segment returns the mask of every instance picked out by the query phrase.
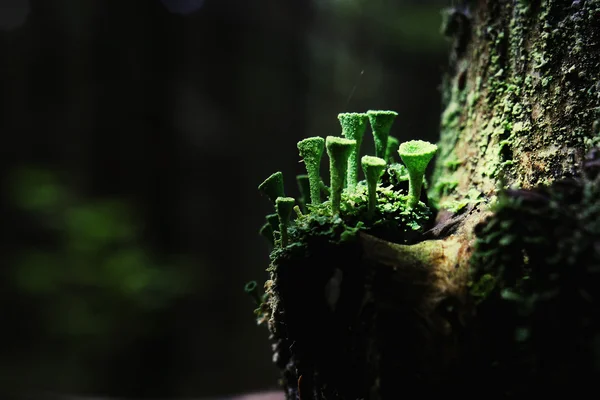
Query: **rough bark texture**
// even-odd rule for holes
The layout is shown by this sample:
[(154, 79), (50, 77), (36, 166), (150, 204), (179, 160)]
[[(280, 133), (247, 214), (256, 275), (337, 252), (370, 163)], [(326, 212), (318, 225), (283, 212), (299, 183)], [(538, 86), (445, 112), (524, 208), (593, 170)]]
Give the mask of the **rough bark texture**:
[(443, 206), (453, 199), (462, 199), (474, 189), (488, 198), (496, 193), (498, 178), (502, 172), (508, 185), (529, 188), (548, 184), (558, 179), (578, 175), (584, 154), (599, 142), (600, 115), (600, 2), (596, 0), (579, 1), (561, 0), (489, 0), (471, 2), (450, 12), (445, 29), (455, 43), (443, 93), (445, 105), (441, 123), (440, 154), (436, 163), (435, 186), (430, 195)]
[[(283, 382), (288, 399), (391, 399), (408, 395), (474, 398), (526, 398), (569, 388), (572, 393), (589, 386), (593, 366), (575, 353), (593, 354), (590, 342), (600, 342), (597, 311), (578, 301), (589, 301), (589, 292), (600, 288), (597, 277), (590, 275), (600, 264), (600, 238), (597, 171), (583, 178), (584, 155), (599, 142), (600, 110), (600, 1), (518, 0), (471, 1), (448, 12), (445, 33), (455, 41), (443, 93), (445, 108), (441, 123), (440, 151), (429, 196), (440, 209), (435, 226), (422, 236), (402, 245), (362, 234), (357, 243), (316, 248), (307, 254), (281, 258), (273, 272), (270, 328), (275, 342), (275, 360), (284, 372)], [(563, 273), (562, 266), (578, 273), (570, 287), (559, 286), (553, 274)], [(334, 311), (326, 301), (332, 282), (342, 286)], [(588, 172), (598, 167), (600, 157), (591, 155), (587, 160)], [(476, 260), (479, 273), (475, 278), (468, 275)], [(547, 301), (534, 312), (529, 309), (542, 300)], [(577, 299), (569, 295), (572, 286), (577, 288)]]

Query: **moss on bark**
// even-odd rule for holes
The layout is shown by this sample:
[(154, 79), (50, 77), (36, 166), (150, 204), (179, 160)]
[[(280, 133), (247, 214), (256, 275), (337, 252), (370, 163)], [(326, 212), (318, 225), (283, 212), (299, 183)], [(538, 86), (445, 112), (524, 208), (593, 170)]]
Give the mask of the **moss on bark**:
[(499, 1), (472, 2), (449, 13), (448, 34), (453, 37), (455, 44), (444, 88), (445, 107), (440, 126), (440, 151), (430, 195), (442, 208), (452, 200), (463, 198), (473, 187), (487, 196), (493, 196), (498, 186), (498, 177), (503, 176), (507, 185), (528, 188), (550, 183), (558, 179), (577, 175), (583, 155), (600, 141), (600, 1), (571, 1), (547, 0)]

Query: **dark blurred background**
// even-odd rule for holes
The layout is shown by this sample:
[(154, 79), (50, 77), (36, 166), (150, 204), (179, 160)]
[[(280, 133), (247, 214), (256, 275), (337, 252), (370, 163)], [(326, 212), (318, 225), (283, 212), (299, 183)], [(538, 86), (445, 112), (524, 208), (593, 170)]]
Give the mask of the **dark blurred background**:
[(256, 191), (257, 185), (273, 171), (283, 170), (287, 193), (297, 195), (294, 176), (302, 171), (295, 143), (306, 136), (340, 135), (337, 112), (389, 108), (400, 113), (391, 133), (403, 140), (419, 138), (436, 141), (440, 109), (439, 86), (448, 48), (439, 31), (444, 0), (26, 0), (0, 0), (0, 175), (2, 187), (0, 202), (0, 274), (0, 388), (7, 392), (69, 393), (140, 397), (213, 397), (276, 388), (278, 373), (272, 364), (267, 328), (255, 324), (252, 301), (242, 290), (247, 280), (265, 281), (269, 247), (257, 232), (272, 205)]

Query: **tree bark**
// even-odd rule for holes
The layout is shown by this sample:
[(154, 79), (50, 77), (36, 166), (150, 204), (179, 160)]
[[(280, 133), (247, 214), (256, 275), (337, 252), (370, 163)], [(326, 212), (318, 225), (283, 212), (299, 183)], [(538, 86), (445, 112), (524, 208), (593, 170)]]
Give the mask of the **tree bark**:
[[(317, 249), (302, 257), (285, 259), (277, 266), (268, 290), (272, 294), (270, 328), (274, 342), (275, 360), (282, 370), (287, 399), (389, 399), (417, 393), (421, 396), (459, 395), (463, 398), (525, 398), (569, 387), (574, 394), (598, 377), (595, 368), (573, 355), (580, 350), (593, 354), (592, 342), (600, 342), (596, 311), (585, 311), (583, 328), (564, 333), (560, 325), (580, 323), (568, 318), (585, 308), (566, 301), (567, 296), (529, 315), (534, 326), (512, 320), (528, 305), (553, 296), (540, 295), (541, 282), (554, 281), (549, 271), (558, 264), (577, 270), (600, 265), (600, 239), (597, 171), (600, 157), (588, 154), (600, 141), (600, 0), (472, 0), (447, 11), (444, 32), (454, 41), (443, 89), (444, 112), (441, 118), (439, 152), (428, 198), (439, 209), (435, 226), (410, 244), (397, 244), (362, 233), (357, 243)], [(581, 250), (566, 250), (550, 259), (560, 245), (561, 235), (580, 237)], [(327, 299), (336, 285), (334, 310)], [(597, 281), (579, 274), (574, 282)], [(520, 299), (518, 311), (508, 300)], [(553, 339), (558, 355), (550, 355)], [(572, 366), (578, 377), (567, 376)], [(600, 289), (598, 284), (578, 291)], [(515, 283), (508, 279), (514, 267)], [(526, 341), (533, 328), (533, 341)], [(494, 285), (481, 289), (488, 280)]]

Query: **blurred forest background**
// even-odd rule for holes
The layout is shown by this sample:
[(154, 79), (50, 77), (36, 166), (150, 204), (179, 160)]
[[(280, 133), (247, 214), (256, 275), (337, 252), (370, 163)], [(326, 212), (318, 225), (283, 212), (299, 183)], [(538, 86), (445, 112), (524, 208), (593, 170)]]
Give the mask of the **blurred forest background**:
[(3, 392), (73, 393), (139, 397), (212, 397), (276, 388), (277, 372), (273, 366), (266, 328), (255, 326), (252, 300), (242, 291), (246, 281), (267, 279), (268, 244), (257, 232), (271, 206), (255, 189), (273, 171), (283, 170), (288, 194), (296, 195), (295, 174), (303, 173), (295, 143), (306, 136), (340, 135), (337, 112), (389, 108), (400, 113), (391, 133), (403, 140), (419, 138), (436, 141), (440, 109), (440, 84), (448, 47), (439, 31), (445, 0), (0, 0), (0, 117), (1, 150), (0, 247), (0, 387)]

